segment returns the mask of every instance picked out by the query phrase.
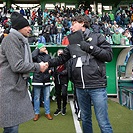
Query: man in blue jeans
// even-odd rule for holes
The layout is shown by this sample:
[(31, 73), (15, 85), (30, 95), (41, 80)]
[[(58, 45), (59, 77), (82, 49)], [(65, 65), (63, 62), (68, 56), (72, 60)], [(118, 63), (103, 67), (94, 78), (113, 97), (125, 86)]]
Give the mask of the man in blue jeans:
[(99, 33), (94, 33), (89, 30), (89, 22), (87, 16), (78, 15), (80, 16), (76, 16), (71, 19), (72, 23), (71, 29), (73, 33), (72, 33), (66, 37), (68, 37), (69, 44), (68, 46), (64, 48), (63, 54), (62, 54), (57, 57), (50, 60), (46, 63), (45, 64), (46, 69), (48, 67), (60, 65), (72, 58), (72, 62), (71, 69), (72, 79), (74, 83), (79, 104), (79, 107), (81, 111), (81, 116), (83, 131), (85, 133), (93, 133), (92, 122), (91, 100), (93, 102), (95, 114), (101, 131), (103, 133), (112, 133), (113, 131), (111, 125), (109, 121), (108, 114), (107, 96), (106, 87), (107, 83), (106, 74), (105, 62), (111, 62), (113, 57), (111, 45), (108, 43), (103, 35)]
[[(33, 75), (33, 83), (32, 81), (33, 88), (34, 94), (33, 92), (34, 105), (34, 109), (35, 115), (33, 120), (36, 121), (39, 119), (40, 115), (40, 99), (41, 89), (43, 93), (44, 105), (45, 112), (45, 116), (48, 120), (52, 120), (53, 119), (50, 113), (50, 78), (52, 70), (53, 69), (46, 69), (48, 70), (43, 73), (41, 72), (35, 72)], [(37, 48), (32, 52), (32, 56), (33, 62), (37, 62), (38, 63), (43, 61), (44, 62), (48, 61), (51, 58), (44, 44), (42, 43), (38, 43)]]

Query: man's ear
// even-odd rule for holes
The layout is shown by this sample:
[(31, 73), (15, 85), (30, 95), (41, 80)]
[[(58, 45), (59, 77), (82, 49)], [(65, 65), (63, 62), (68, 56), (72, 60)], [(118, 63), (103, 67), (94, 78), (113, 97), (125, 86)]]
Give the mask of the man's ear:
[(84, 26), (84, 22), (82, 22), (80, 23), (83, 28)]

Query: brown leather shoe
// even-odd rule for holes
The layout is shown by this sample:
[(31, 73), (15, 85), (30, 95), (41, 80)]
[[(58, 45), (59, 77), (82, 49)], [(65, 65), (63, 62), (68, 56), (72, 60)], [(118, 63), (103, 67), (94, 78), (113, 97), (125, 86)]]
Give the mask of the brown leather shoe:
[(54, 118), (49, 114), (45, 114), (45, 116), (48, 120), (52, 120)]
[(34, 119), (32, 120), (37, 121), (39, 118), (39, 114), (35, 114)]

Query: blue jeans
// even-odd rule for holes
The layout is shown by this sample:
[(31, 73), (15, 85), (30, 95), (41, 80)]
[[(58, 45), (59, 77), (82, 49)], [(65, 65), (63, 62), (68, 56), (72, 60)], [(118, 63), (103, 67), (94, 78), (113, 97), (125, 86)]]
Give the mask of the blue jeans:
[(40, 98), (41, 88), (43, 91), (44, 104), (45, 114), (50, 114), (50, 86), (34, 86), (34, 110), (35, 114), (39, 114), (40, 112)]
[(62, 40), (62, 33), (57, 33), (57, 43), (58, 45), (61, 44)]
[(4, 129), (3, 133), (18, 133), (18, 129), (19, 125), (15, 126), (9, 127), (4, 127)]
[(94, 109), (96, 117), (97, 120), (101, 131), (101, 133), (113, 133), (113, 131), (109, 121), (108, 114), (107, 96), (107, 93), (105, 88), (93, 89), (82, 89), (76, 88), (76, 91), (79, 104), (79, 107), (81, 111), (81, 115), (83, 131), (85, 133), (93, 133), (92, 124), (92, 118), (91, 103), (91, 99), (94, 106)]
[(57, 35), (56, 34), (52, 34), (51, 36), (50, 34), (50, 38), (51, 42), (55, 43), (56, 45), (57, 41)]

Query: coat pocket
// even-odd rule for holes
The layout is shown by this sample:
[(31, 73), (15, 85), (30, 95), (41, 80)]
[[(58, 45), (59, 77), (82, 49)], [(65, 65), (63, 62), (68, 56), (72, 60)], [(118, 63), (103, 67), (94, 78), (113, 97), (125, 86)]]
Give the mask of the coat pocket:
[(18, 79), (15, 86), (15, 90), (20, 91), (24, 91), (27, 87), (25, 86), (27, 86), (26, 82), (27, 84), (27, 81), (23, 79), (22, 75), (19, 75)]

